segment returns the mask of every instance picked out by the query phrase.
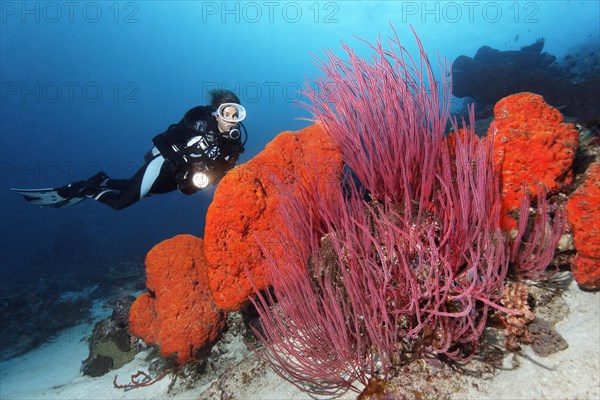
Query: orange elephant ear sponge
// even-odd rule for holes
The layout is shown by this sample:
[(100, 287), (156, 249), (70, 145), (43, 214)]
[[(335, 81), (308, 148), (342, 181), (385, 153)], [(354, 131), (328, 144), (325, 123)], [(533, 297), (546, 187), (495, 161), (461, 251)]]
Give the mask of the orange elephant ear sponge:
[(567, 216), (573, 232), (574, 244), (578, 254), (571, 262), (574, 277), (581, 286), (590, 289), (600, 289), (600, 160), (590, 165), (585, 173), (580, 187), (570, 195), (567, 204)]
[(542, 96), (531, 93), (520, 93), (502, 98), (494, 107), (494, 121), (489, 130), (495, 129), (494, 146), (494, 158), (500, 172), (501, 193), (505, 214), (519, 207), (524, 183), (528, 195), (532, 198), (536, 197), (538, 183), (542, 183), (548, 193), (556, 192), (571, 184), (573, 179), (572, 165), (579, 142), (579, 134), (572, 123), (565, 123), (560, 112), (545, 102)]
[(158, 345), (162, 356), (174, 359), (179, 366), (202, 357), (218, 339), (224, 327), (224, 313), (216, 307), (208, 282), (207, 265), (204, 256), (202, 239), (189, 235), (179, 235), (155, 245), (146, 256), (147, 289), (150, 291), (139, 296), (131, 307), (129, 328), (131, 333), (142, 338), (145, 342)]
[(315, 124), (297, 132), (282, 132), (260, 153), (248, 162), (233, 169), (220, 182), (206, 216), (205, 239), (205, 254), (209, 265), (208, 276), (217, 306), (227, 311), (236, 311), (246, 305), (255, 291), (247, 275), (247, 270), (259, 290), (267, 288), (269, 284), (264, 267), (266, 261), (256, 237), (265, 243), (274, 232), (272, 228), (280, 225), (279, 210), (281, 184), (290, 189), (297, 178), (310, 179), (326, 192), (329, 187), (340, 187), (343, 166), (340, 153), (327, 137), (319, 125)]

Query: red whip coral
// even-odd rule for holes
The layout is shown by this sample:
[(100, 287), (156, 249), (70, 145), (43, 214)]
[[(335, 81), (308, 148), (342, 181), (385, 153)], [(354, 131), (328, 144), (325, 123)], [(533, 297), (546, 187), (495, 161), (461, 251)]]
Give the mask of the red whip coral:
[[(464, 360), (473, 356), (489, 315), (495, 308), (511, 316), (520, 313), (500, 306), (505, 280), (513, 260), (522, 261), (515, 253), (528, 248), (531, 261), (524, 269), (534, 275), (545, 267), (538, 254), (555, 243), (563, 228), (542, 218), (520, 226), (515, 244), (507, 240), (499, 225), (501, 200), (491, 140), (477, 140), (472, 129), (466, 126), (451, 144), (442, 139), (448, 118), (450, 90), (437, 82), (419, 40), (420, 58), (414, 62), (395, 36), (385, 49), (381, 43), (371, 46), (375, 54), (368, 62), (345, 45), (348, 61), (329, 53), (319, 66), (324, 77), (308, 87), (327, 88), (326, 93), (309, 88), (310, 110), (338, 149), (361, 186), (346, 176), (347, 189), (332, 190), (327, 197), (308, 180), (299, 178), (296, 187), (278, 186), (281, 193), (281, 230), (261, 247), (267, 256), (272, 292), (257, 292), (255, 304), (261, 316), (262, 330), (256, 332), (268, 348), (261, 353), (281, 375), (304, 389), (315, 392), (353, 387), (354, 380), (366, 384), (370, 375), (386, 379), (392, 367), (418, 352), (433, 352)], [(525, 241), (543, 229), (549, 236), (533, 246)], [(542, 213), (547, 204), (544, 196), (540, 201)], [(449, 76), (443, 69), (440, 77)]]
[(571, 261), (574, 277), (581, 286), (591, 289), (600, 289), (600, 283), (600, 161), (596, 161), (588, 167), (581, 185), (569, 198), (567, 205), (568, 220), (572, 228), (575, 247), (578, 253), (575, 258)]
[(142, 338), (148, 343), (158, 344), (162, 356), (175, 358), (178, 365), (197, 360), (218, 339), (224, 326), (224, 314), (216, 308), (207, 280), (206, 262), (203, 255), (203, 241), (191, 235), (179, 235), (155, 245), (146, 256), (147, 285), (149, 292), (139, 296), (131, 307), (129, 329), (133, 334)]
[(318, 125), (312, 125), (296, 133), (290, 132), (282, 132), (260, 153), (250, 161), (230, 171), (219, 184), (206, 216), (205, 241), (205, 255), (209, 263), (208, 276), (217, 306), (224, 310), (231, 311), (238, 310), (248, 302), (249, 296), (253, 294), (253, 288), (246, 275), (247, 269), (258, 287), (264, 289), (270, 284), (264, 271), (265, 258), (256, 240), (256, 236), (273, 236), (272, 227), (280, 224), (277, 212), (280, 196), (276, 181), (288, 187), (297, 176), (315, 181), (317, 189), (326, 194), (333, 187), (340, 186), (342, 165), (339, 153)]
[[(538, 183), (542, 183), (548, 192), (556, 192), (572, 182), (572, 164), (577, 147), (579, 135), (573, 124), (563, 122), (563, 115), (544, 101), (543, 97), (532, 93), (520, 93), (503, 98), (497, 102), (494, 109), (494, 120), (489, 132), (491, 137), (491, 130), (495, 129), (494, 142), (495, 151), (494, 158), (500, 170), (501, 191), (504, 215), (519, 207), (522, 195), (523, 185), (529, 196), (536, 197)], [(512, 227), (508, 219), (504, 221), (505, 228)]]

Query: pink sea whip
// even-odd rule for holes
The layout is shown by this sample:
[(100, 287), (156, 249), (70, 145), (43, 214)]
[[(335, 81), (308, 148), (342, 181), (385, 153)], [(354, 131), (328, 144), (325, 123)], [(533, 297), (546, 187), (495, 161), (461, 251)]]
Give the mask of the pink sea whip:
[[(357, 389), (355, 381), (365, 384), (370, 376), (384, 378), (411, 353), (430, 352), (465, 361), (473, 355), (492, 308), (509, 314), (516, 313), (499, 305), (511, 261), (522, 261), (518, 253), (524, 248), (533, 249), (526, 259), (538, 257), (545, 248), (520, 242), (509, 248), (499, 225), (500, 201), (498, 177), (493, 165), (492, 140), (479, 140), (468, 124), (452, 121), (456, 135), (453, 148), (443, 136), (449, 117), (449, 84), (442, 79), (447, 75), (447, 65), (443, 63), (441, 86), (436, 80), (418, 37), (419, 60), (412, 60), (395, 35), (385, 50), (381, 42), (371, 46), (375, 54), (370, 61), (361, 59), (346, 45), (347, 61), (330, 54), (319, 64), (323, 76), (307, 94), (313, 104), (307, 106), (342, 153), (344, 161), (371, 197), (368, 202), (350, 178), (347, 189), (325, 194), (301, 176), (295, 189), (282, 188), (282, 225), (272, 236), (259, 238), (267, 260), (272, 292), (258, 293), (254, 303), (261, 316), (262, 329), (256, 332), (268, 349), (261, 353), (282, 376), (306, 390), (317, 392), (346, 388)], [(538, 220), (532, 232), (545, 231), (547, 220)], [(535, 275), (541, 270), (537, 263), (525, 269)], [(520, 241), (526, 228), (524, 223), (517, 237)]]
[(550, 277), (556, 273), (556, 268), (548, 271), (547, 267), (551, 262), (558, 243), (566, 226), (566, 213), (564, 207), (556, 204), (552, 205), (548, 202), (545, 189), (540, 185), (536, 196), (538, 205), (537, 210), (533, 212), (533, 218), (529, 215), (531, 211), (530, 207), (531, 203), (529, 196), (522, 196), (520, 207), (519, 224), (515, 238), (511, 240), (510, 255), (513, 266), (513, 274), (519, 279), (539, 280)]
[(385, 49), (380, 41), (377, 45), (368, 45), (375, 51), (370, 62), (361, 58), (344, 43), (343, 48), (347, 52), (348, 60), (343, 60), (327, 51), (327, 61), (319, 60), (319, 66), (323, 75), (307, 94), (312, 103), (306, 106), (332, 139), (343, 151), (343, 159), (374, 198), (380, 199), (385, 195), (397, 203), (408, 203), (409, 199), (429, 196), (436, 178), (433, 172), (438, 161), (441, 142), (448, 118), (450, 107), (448, 85), (445, 79), (449, 71), (446, 62), (442, 69), (442, 85), (438, 84), (423, 48), (418, 38), (419, 58), (416, 62), (401, 45), (397, 35), (388, 41), (389, 49)]

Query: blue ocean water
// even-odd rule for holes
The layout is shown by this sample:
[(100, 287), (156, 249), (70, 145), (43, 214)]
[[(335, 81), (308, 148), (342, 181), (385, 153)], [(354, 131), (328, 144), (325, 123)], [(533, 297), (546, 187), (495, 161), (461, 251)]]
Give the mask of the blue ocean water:
[[(1, 1), (0, 70), (1, 79), (0, 140), (1, 179), (0, 184), (1, 245), (0, 278), (5, 283), (26, 281), (33, 284), (56, 275), (66, 276), (91, 269), (96, 273), (130, 259), (142, 261), (145, 254), (157, 242), (183, 232), (203, 236), (204, 217), (215, 188), (188, 197), (177, 192), (145, 199), (120, 212), (89, 200), (73, 207), (58, 209), (37, 208), (11, 192), (10, 188), (56, 187), (103, 170), (113, 177), (129, 177), (141, 166), (151, 138), (179, 120), (190, 107), (207, 103), (207, 89), (226, 88), (237, 92), (248, 111), (246, 125), (250, 136), (241, 163), (250, 159), (281, 131), (299, 129), (309, 124), (307, 112), (297, 105), (305, 80), (316, 72), (313, 55), (322, 56), (325, 48), (343, 56), (340, 42), (345, 42), (367, 56), (370, 48), (353, 36), (372, 41), (390, 36), (392, 23), (406, 48), (416, 55), (412, 25), (434, 62), (438, 55), (451, 61), (460, 55), (472, 56), (484, 44), (500, 50), (517, 50), (541, 37), (546, 39), (544, 50), (561, 62), (568, 54), (597, 61), (599, 50), (599, 3), (595, 1), (476, 1), (436, 2), (410, 1), (79, 1)], [(8, 293), (10, 286), (4, 285), (0, 297)]]

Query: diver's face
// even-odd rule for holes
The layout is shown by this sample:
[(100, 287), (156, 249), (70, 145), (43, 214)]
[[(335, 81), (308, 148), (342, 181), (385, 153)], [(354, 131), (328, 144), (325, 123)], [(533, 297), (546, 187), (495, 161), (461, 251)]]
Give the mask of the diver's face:
[[(218, 129), (222, 134), (230, 131), (231, 127), (238, 125), (234, 122), (227, 122), (222, 119), (218, 114), (216, 117), (218, 125)], [(236, 107), (231, 106), (223, 109), (222, 113), (225, 118), (238, 118), (238, 112)]]

